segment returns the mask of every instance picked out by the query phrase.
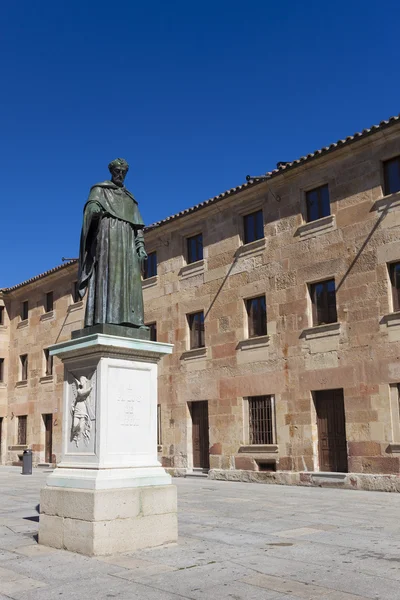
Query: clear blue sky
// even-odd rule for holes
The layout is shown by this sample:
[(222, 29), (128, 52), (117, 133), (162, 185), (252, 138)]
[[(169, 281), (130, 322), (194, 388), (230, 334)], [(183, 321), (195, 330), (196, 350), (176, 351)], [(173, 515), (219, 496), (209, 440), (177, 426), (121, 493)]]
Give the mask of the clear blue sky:
[(0, 287), (13, 285), (61, 263), (61, 256), (77, 257), (83, 205), (92, 184), (108, 178), (107, 162), (120, 155), (132, 165), (125, 184), (137, 197), (147, 225), (243, 182), (247, 173), (258, 174), (274, 168), (277, 161), (292, 160), (400, 112), (399, 43), (400, 8), (397, 1), (353, 0), (319, 1), (170, 0), (106, 2), (102, 0), (22, 0), (4, 2), (1, 11), (1, 132), (0, 163), (3, 171), (1, 192)]

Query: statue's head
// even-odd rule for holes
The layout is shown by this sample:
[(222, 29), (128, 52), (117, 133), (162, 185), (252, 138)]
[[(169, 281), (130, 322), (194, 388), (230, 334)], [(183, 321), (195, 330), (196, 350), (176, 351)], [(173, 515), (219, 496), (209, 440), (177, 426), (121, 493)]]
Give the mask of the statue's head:
[(122, 158), (117, 158), (109, 163), (108, 167), (111, 174), (111, 178), (113, 182), (120, 187), (122, 187), (124, 183), (124, 180), (129, 169), (128, 163)]

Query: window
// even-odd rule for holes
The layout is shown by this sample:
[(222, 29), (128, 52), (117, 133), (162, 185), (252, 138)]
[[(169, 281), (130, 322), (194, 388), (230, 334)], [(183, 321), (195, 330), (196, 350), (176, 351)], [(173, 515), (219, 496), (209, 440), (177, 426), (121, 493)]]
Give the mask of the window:
[(392, 290), (393, 311), (400, 311), (400, 262), (396, 262), (398, 263), (393, 263), (389, 265), (389, 271)]
[(148, 254), (148, 258), (145, 262), (144, 267), (143, 279), (147, 279), (151, 277), (153, 277), (157, 275), (157, 254), (156, 252), (152, 252)]
[(26, 445), (27, 443), (27, 417), (26, 415), (24, 416), (19, 416), (18, 419), (18, 439), (17, 441), (18, 445)]
[(194, 236), (187, 238), (187, 260), (188, 264), (198, 261), (203, 259), (203, 238), (201, 233)]
[(249, 426), (249, 441), (250, 445), (259, 444), (272, 444), (276, 443), (275, 438), (275, 430), (273, 404), (272, 395), (265, 396), (249, 397), (248, 400)]
[(265, 296), (258, 297), (246, 300), (246, 304), (248, 319), (248, 334), (250, 338), (260, 336), (267, 335), (267, 330), (266, 301)]
[(312, 309), (313, 325), (317, 326), (337, 322), (336, 298), (335, 283), (334, 279), (316, 283), (310, 285), (310, 293), (312, 304)]
[(150, 340), (153, 341), (157, 341), (157, 324), (155, 321), (154, 323), (150, 323), (146, 325), (150, 328)]
[(253, 213), (244, 216), (244, 243), (246, 244), (262, 238), (264, 237), (264, 232), (263, 213), (261, 209)]
[(21, 305), (21, 320), (27, 320), (29, 315), (29, 305), (28, 301), (24, 301)]
[(26, 381), (28, 378), (28, 356), (29, 355), (25, 354), (20, 356), (21, 374), (21, 381)]
[(73, 282), (72, 293), (71, 292), (73, 303), (76, 303), (80, 301), (81, 300), (78, 289), (78, 281), (74, 281), (76, 282)]
[(204, 331), (205, 333), (204, 322), (204, 315), (203, 311), (188, 315), (188, 320), (190, 332), (190, 348), (193, 349), (201, 348), (205, 346), (205, 338)]
[(306, 195), (307, 221), (309, 222), (331, 215), (330, 208), (329, 189), (327, 184), (306, 192)]
[(50, 355), (49, 349), (44, 349), (45, 367), (45, 376), (51, 376), (53, 373), (53, 356)]
[(157, 406), (157, 445), (161, 445), (162, 444), (162, 440), (161, 421), (161, 406), (159, 403)]
[(384, 194), (387, 195), (394, 193), (400, 190), (400, 155), (383, 163), (384, 179)]
[(45, 298), (45, 312), (47, 313), (53, 311), (54, 304), (53, 295), (53, 291), (46, 293)]
[(4, 325), (5, 306), (0, 306), (0, 325)]
[(4, 382), (4, 358), (0, 358), (0, 382)]

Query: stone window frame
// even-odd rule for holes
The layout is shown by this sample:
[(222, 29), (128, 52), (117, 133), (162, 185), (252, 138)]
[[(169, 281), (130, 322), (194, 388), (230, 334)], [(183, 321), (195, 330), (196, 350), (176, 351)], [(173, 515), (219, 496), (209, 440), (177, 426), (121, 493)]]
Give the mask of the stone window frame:
[[(336, 221), (335, 214), (332, 210), (332, 189), (334, 186), (334, 181), (332, 177), (321, 177), (323, 178), (314, 179), (311, 183), (299, 187), (300, 212), (302, 222), (295, 234), (296, 235), (303, 239), (317, 235), (323, 234), (329, 231), (336, 229)], [(312, 221), (308, 221), (307, 212), (307, 204), (306, 199), (307, 193), (324, 186), (324, 185), (328, 185), (329, 197), (330, 214), (328, 215)]]
[[(186, 264), (191, 265), (200, 262), (204, 260), (204, 243), (203, 232), (199, 231), (198, 233), (186, 237)], [(192, 256), (191, 242), (194, 241), (195, 243), (195, 255)], [(198, 251), (201, 256), (197, 258), (196, 254)], [(201, 238), (201, 243), (199, 242)], [(199, 247), (201, 249), (199, 252)]]
[[(145, 264), (143, 274), (143, 281), (147, 281), (156, 277), (157, 277), (158, 273), (158, 255), (157, 250), (153, 250), (149, 252), (148, 253), (148, 258), (145, 262)], [(154, 255), (155, 257), (155, 266), (155, 272), (150, 274), (148, 272), (149, 260), (151, 256), (151, 262)]]
[[(331, 206), (331, 197), (330, 186), (329, 181), (322, 184), (308, 188), (304, 190), (304, 197), (305, 213), (306, 223), (312, 223), (331, 216), (332, 215)], [(308, 195), (313, 192), (317, 192), (323, 188), (327, 188), (328, 192), (328, 199), (329, 213), (322, 215), (317, 218), (313, 219), (310, 218), (310, 212), (309, 208)]]
[(4, 384), (5, 382), (5, 359), (4, 357), (0, 357), (0, 384)]
[(44, 309), (45, 313), (48, 313), (53, 312), (54, 308), (54, 294), (53, 290), (49, 290), (51, 291), (45, 292), (44, 299)]
[(27, 353), (19, 355), (19, 363), (20, 381), (25, 383), (28, 379), (29, 359), (29, 358)]
[(0, 305), (0, 326), (3, 327), (5, 326), (5, 320), (6, 310), (4, 305)]
[(43, 350), (44, 364), (44, 378), (53, 377), (54, 365), (54, 360), (52, 355), (50, 355), (50, 351), (49, 348), (44, 348)]
[[(243, 437), (245, 442), (244, 447), (252, 449), (259, 449), (258, 452), (268, 451), (269, 448), (277, 448), (277, 429), (276, 406), (276, 398), (275, 394), (259, 394), (254, 396), (249, 396), (243, 397)], [(249, 399), (263, 398), (268, 397), (271, 403), (272, 429), (272, 440), (270, 443), (260, 444), (252, 444), (250, 440), (250, 422)]]
[(27, 445), (28, 433), (27, 429), (28, 419), (28, 415), (18, 415), (17, 418), (17, 445), (21, 446), (25, 446)]
[(157, 321), (146, 322), (145, 324), (150, 330), (150, 341), (157, 341)]
[(381, 183), (382, 197), (386, 197), (391, 196), (400, 192), (400, 189), (395, 191), (388, 191), (388, 180), (387, 173), (385, 167), (390, 162), (397, 160), (399, 164), (399, 170), (400, 168), (400, 154), (395, 154), (381, 159), (381, 166), (380, 170), (381, 176)]
[[(202, 229), (203, 224), (196, 223), (194, 225), (185, 227), (182, 231), (179, 232), (180, 240), (180, 248), (182, 261), (182, 265), (178, 273), (179, 279), (184, 279), (204, 274), (206, 262), (205, 257), (207, 251), (206, 241), (207, 243), (206, 232)], [(188, 247), (187, 240), (201, 234), (202, 236), (203, 259), (192, 262), (189, 262)]]
[[(267, 303), (266, 292), (253, 296), (243, 298), (244, 303), (246, 324), (245, 331), (245, 339), (254, 341), (260, 338), (266, 338), (268, 335)], [(265, 305), (265, 331), (260, 334), (251, 334), (250, 318), (249, 309), (249, 303), (255, 300), (263, 299), (264, 297)], [(253, 328), (254, 331), (254, 325)]]
[(21, 323), (29, 320), (29, 300), (27, 299), (23, 301), (21, 301), (20, 308), (20, 321)]
[(387, 263), (387, 267), (389, 288), (389, 305), (391, 313), (396, 313), (400, 311), (400, 288), (397, 289), (397, 295), (393, 283), (393, 275), (392, 271), (394, 266), (398, 265), (400, 270), (400, 260), (396, 261), (392, 261)]
[[(310, 324), (308, 329), (320, 327), (327, 327), (339, 324), (338, 317), (336, 287), (336, 281), (334, 276), (325, 277), (325, 278), (307, 282), (308, 313), (309, 319)], [(313, 301), (312, 296), (312, 290), (313, 286), (329, 282), (329, 281), (333, 281), (335, 285), (335, 300), (336, 320), (322, 323), (316, 322), (318, 320), (316, 318), (318, 314), (317, 309)]]
[[(205, 319), (204, 310), (197, 311), (191, 312), (186, 315), (187, 326), (188, 328), (188, 346), (189, 346), (188, 350), (193, 351), (197, 351), (206, 348), (205, 339)], [(194, 333), (192, 327), (194, 323), (194, 318), (198, 315), (203, 315), (203, 328), (199, 333), (200, 345), (197, 345), (194, 339)], [(203, 344), (201, 344), (201, 338), (203, 338)], [(192, 318), (193, 322), (191, 323)]]

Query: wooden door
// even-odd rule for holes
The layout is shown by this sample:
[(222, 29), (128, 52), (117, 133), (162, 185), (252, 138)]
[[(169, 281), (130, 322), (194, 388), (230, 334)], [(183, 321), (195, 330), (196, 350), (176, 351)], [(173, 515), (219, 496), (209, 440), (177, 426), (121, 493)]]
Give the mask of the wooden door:
[(43, 416), (45, 427), (45, 463), (52, 463), (52, 414), (45, 414)]
[(342, 472), (344, 473), (348, 471), (347, 456), (347, 449), (345, 423), (344, 400), (342, 389), (315, 392), (319, 446), (319, 455), (320, 471), (337, 472)]
[(209, 435), (208, 412), (208, 402), (206, 401), (191, 402), (192, 432), (193, 456), (193, 467), (196, 468), (209, 469)]

